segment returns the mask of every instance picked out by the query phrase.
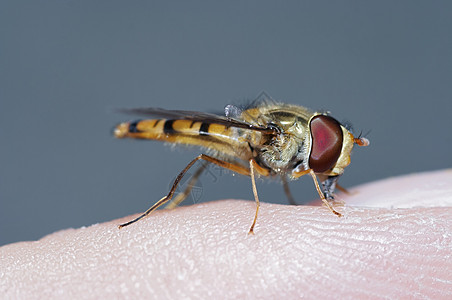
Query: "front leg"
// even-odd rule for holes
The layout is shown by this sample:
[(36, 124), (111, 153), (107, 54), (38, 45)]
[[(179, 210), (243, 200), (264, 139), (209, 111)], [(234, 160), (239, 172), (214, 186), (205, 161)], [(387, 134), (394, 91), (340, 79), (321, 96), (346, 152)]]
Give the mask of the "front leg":
[[(292, 174), (293, 178), (298, 178), (305, 175), (309, 174), (313, 180), (317, 191), (323, 203), (327, 206), (330, 211), (339, 217), (343, 216), (342, 215), (334, 209), (332, 205), (330, 204), (329, 200), (333, 199), (334, 188), (336, 183), (335, 181), (331, 182), (331, 186), (330, 184), (329, 186), (330, 182), (327, 182), (326, 188), (328, 189), (325, 190), (329, 193), (325, 193), (320, 186), (316, 177), (316, 176), (315, 172), (311, 169), (305, 170), (297, 170), (297, 169), (292, 171)], [(323, 186), (323, 182), (327, 181), (328, 180), (328, 178), (322, 182), (322, 188)], [(331, 191), (331, 188), (334, 183), (334, 187)], [(337, 182), (337, 177), (336, 179)]]
[(322, 187), (321, 188), (324, 195), (327, 200), (334, 200), (334, 194), (336, 187), (337, 182), (339, 177), (338, 175), (334, 176), (328, 176), (325, 180), (321, 182)]

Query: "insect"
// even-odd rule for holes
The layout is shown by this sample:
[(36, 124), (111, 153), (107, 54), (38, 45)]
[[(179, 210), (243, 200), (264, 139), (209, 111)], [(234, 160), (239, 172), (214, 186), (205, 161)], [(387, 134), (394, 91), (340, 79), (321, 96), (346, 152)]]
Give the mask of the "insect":
[[(348, 129), (326, 113), (313, 112), (301, 106), (286, 104), (273, 101), (262, 101), (244, 109), (229, 104), (225, 109), (225, 116), (200, 112), (151, 108), (129, 109), (124, 112), (143, 115), (154, 118), (121, 123), (114, 129), (114, 135), (118, 138), (128, 138), (158, 140), (171, 143), (202, 146), (208, 154), (201, 154), (192, 160), (177, 176), (168, 194), (158, 201), (137, 218), (119, 226), (119, 228), (132, 224), (147, 216), (156, 209), (166, 203), (173, 207), (182, 202), (209, 162), (243, 175), (250, 176), (256, 207), (254, 218), (248, 233), (253, 234), (259, 211), (259, 200), (255, 180), (256, 175), (268, 177), (280, 177), (287, 196), (293, 203), (293, 199), (288, 186), (288, 180), (294, 180), (309, 174), (313, 180), (320, 198), (332, 213), (341, 216), (334, 208), (330, 201), (334, 199), (334, 193), (338, 179), (350, 162), (350, 155), (354, 144), (361, 146), (369, 146), (369, 140), (363, 137), (355, 137)], [(185, 174), (199, 160), (205, 161), (194, 174), (187, 189), (173, 198), (176, 188)]]

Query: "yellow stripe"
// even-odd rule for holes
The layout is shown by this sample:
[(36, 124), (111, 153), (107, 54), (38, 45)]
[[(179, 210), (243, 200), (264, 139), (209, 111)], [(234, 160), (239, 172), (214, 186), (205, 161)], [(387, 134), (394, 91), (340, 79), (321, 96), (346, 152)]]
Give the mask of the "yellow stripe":
[(201, 123), (202, 122), (195, 122), (188, 120), (177, 120), (173, 122), (173, 129), (178, 132), (185, 134), (198, 134)]

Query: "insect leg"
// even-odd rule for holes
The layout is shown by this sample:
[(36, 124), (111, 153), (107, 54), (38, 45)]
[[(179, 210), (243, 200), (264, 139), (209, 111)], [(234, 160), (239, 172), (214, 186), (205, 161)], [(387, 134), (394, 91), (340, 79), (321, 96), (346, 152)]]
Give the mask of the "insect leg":
[(260, 204), (258, 197), (257, 190), (255, 182), (254, 171), (254, 160), (250, 160), (249, 162), (250, 166), (250, 175), (252, 183), (252, 188), (254, 196), (256, 203), (256, 210), (254, 219), (249, 231), (248, 234), (254, 234), (254, 227), (256, 223)]
[(257, 164), (257, 163), (254, 159), (250, 159), (252, 160), (249, 160), (250, 170), (250, 175), (252, 183), (252, 188), (254, 196), (256, 203), (256, 210), (254, 219), (248, 234), (254, 234), (254, 227), (256, 223), (257, 220), (260, 203), (258, 196), (255, 180), (255, 176), (254, 173), (255, 169), (259, 174), (266, 176), (270, 175), (269, 174), (269, 171), (267, 169), (263, 168)]
[(307, 169), (309, 170), (305, 170), (298, 172), (294, 172), (293, 174), (295, 178), (298, 178), (309, 173), (312, 178), (314, 182), (316, 189), (322, 201), (328, 208), (328, 209), (336, 215), (340, 217), (342, 216), (340, 213), (335, 210), (325, 197), (319, 185), (318, 181), (314, 172), (312, 169)]
[(181, 180), (186, 173), (198, 160), (202, 159), (228, 169), (235, 172), (240, 174), (249, 176), (250, 172), (248, 169), (238, 164), (229, 163), (206, 155), (205, 154), (201, 154), (194, 159), (179, 173), (174, 182), (168, 194), (162, 198), (141, 215), (135, 219), (120, 225), (117, 227), (121, 228), (132, 224), (147, 216), (152, 212), (162, 205), (170, 201), (173, 196), (176, 189)]
[(165, 206), (165, 209), (172, 209), (178, 206), (187, 197), (198, 180), (200, 176), (207, 167), (207, 161), (206, 163), (202, 163), (200, 167), (197, 169), (195, 173), (191, 178), (186, 188), (183, 192), (180, 193)]
[(293, 196), (290, 190), (289, 185), (285, 176), (283, 175), (281, 175), (282, 185), (283, 183), (283, 188), (287, 198), (288, 198), (290, 204), (293, 205), (297, 205), (296, 201), (295, 201)]

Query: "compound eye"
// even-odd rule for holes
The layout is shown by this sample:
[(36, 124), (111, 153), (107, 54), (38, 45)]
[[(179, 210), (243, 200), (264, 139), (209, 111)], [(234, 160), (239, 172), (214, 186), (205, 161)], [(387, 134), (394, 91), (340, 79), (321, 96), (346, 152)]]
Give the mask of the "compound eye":
[(310, 126), (312, 138), (312, 146), (309, 161), (309, 166), (317, 173), (322, 173), (332, 168), (336, 164), (341, 152), (343, 140), (343, 133), (340, 125), (338, 121), (331, 117), (323, 115), (318, 115), (311, 119)]

